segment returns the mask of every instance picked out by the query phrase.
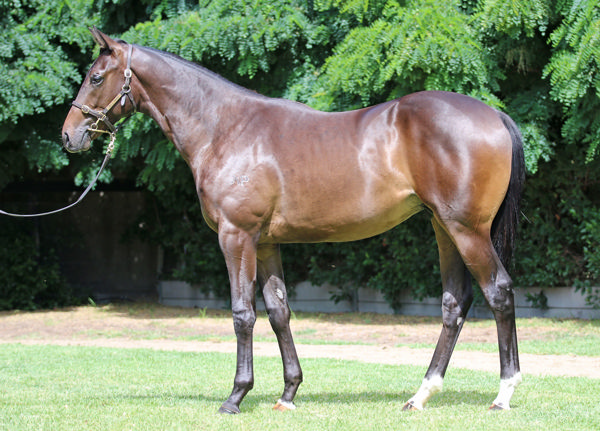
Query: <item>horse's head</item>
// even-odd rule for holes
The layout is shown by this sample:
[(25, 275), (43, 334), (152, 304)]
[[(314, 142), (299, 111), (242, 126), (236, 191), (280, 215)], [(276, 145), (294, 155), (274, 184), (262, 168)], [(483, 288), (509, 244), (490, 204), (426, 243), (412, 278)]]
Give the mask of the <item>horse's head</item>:
[(116, 130), (114, 125), (116, 121), (134, 112), (136, 108), (131, 89), (132, 73), (130, 67), (132, 50), (132, 46), (112, 39), (94, 27), (89, 30), (100, 47), (100, 54), (90, 69), (68, 114), (62, 129), (62, 138), (64, 146), (69, 152), (78, 152), (90, 149), (92, 140), (104, 133), (114, 134)]

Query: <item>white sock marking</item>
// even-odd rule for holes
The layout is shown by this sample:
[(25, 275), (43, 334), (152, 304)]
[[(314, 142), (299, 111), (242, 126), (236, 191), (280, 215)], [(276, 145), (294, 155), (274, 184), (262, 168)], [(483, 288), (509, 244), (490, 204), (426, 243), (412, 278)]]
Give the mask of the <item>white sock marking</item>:
[(410, 404), (414, 407), (419, 410), (423, 410), (424, 406), (429, 399), (434, 395), (442, 390), (443, 384), (443, 378), (440, 376), (433, 376), (430, 378), (425, 378), (422, 383), (422, 384), (417, 392), (408, 402)]
[(501, 380), (499, 393), (493, 404), (504, 409), (509, 410), (510, 408), (510, 401), (513, 394), (516, 388), (522, 381), (522, 377), (520, 372), (517, 372), (512, 378), (506, 379)]
[(295, 410), (296, 408), (295, 404), (292, 402), (286, 402), (280, 399), (276, 402), (289, 410)]

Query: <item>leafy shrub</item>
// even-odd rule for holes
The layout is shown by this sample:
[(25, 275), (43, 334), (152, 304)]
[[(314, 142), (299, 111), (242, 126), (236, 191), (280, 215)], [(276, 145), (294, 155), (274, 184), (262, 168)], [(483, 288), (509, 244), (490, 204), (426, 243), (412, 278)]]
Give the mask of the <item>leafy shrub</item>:
[[(39, 180), (35, 173), (62, 169), (82, 182), (93, 169), (94, 153), (71, 158), (56, 149), (60, 125), (92, 57), (92, 41), (85, 28), (93, 25), (128, 41), (167, 50), (201, 64), (239, 84), (270, 96), (285, 96), (327, 111), (360, 107), (424, 89), (449, 90), (471, 94), (509, 113), (522, 128), (529, 177), (525, 188), (524, 219), (518, 239), (513, 277), (517, 286), (578, 286), (597, 305), (600, 295), (593, 287), (600, 284), (600, 203), (598, 150), (600, 143), (600, 11), (596, 0), (527, 1), (473, 0), (151, 0), (107, 0), (96, 2), (85, 0), (0, 0), (0, 19), (5, 36), (0, 42), (0, 187), (23, 178)], [(150, 119), (136, 116), (122, 129), (123, 143), (109, 169), (133, 179), (154, 193), (153, 212), (146, 215), (144, 237), (164, 247), (167, 264), (163, 276), (198, 282), (222, 296), (228, 296), (228, 281), (216, 237), (204, 224), (188, 168)], [(440, 294), (435, 241), (425, 212), (393, 230), (378, 237), (351, 244), (304, 244), (283, 246), (284, 267), (289, 284), (308, 278), (317, 283), (326, 281), (343, 286), (348, 298), (359, 284), (379, 288), (394, 307), (398, 291), (410, 289), (419, 297)], [(26, 307), (37, 306), (42, 266), (48, 274), (60, 274), (50, 248), (39, 248), (27, 229), (16, 238), (3, 231), (2, 268), (13, 273), (12, 287), (33, 283), (33, 293), (18, 303)], [(46, 282), (59, 287), (58, 277), (46, 276)], [(116, 176), (109, 171), (101, 181), (109, 181)], [(9, 255), (13, 248), (22, 254)]]
[(518, 286), (550, 287), (555, 286), (576, 286), (589, 296), (589, 302), (600, 306), (598, 299), (591, 296), (595, 291), (594, 286), (600, 285), (600, 184), (598, 180), (600, 173), (600, 161), (585, 163), (585, 153), (578, 152), (575, 146), (570, 145), (557, 148), (558, 157), (549, 162), (540, 164), (540, 171), (538, 175), (529, 178), (525, 190), (523, 212), (525, 216), (521, 226), (517, 246), (515, 264), (515, 277)]
[[(342, 288), (342, 296), (332, 299), (339, 300), (343, 299), (352, 300), (358, 287), (364, 286), (379, 290), (393, 309), (400, 310), (399, 296), (401, 292), (410, 291), (418, 298), (441, 296), (441, 284), (437, 248), (434, 233), (429, 221), (429, 214), (425, 211), (414, 216), (409, 220), (393, 229), (375, 237), (350, 243), (318, 244), (310, 244), (286, 246), (283, 254), (284, 268), (290, 272), (292, 282), (307, 279), (318, 285), (326, 283)], [(289, 261), (294, 262), (293, 266), (285, 265)]]
[(31, 310), (42, 308), (50, 308), (75, 304), (80, 302), (62, 276), (56, 252), (52, 248), (48, 248), (38, 240), (39, 236), (36, 231), (36, 226), (28, 221), (16, 220), (3, 220), (3, 227), (0, 231), (0, 272), (2, 276), (0, 283), (0, 310), (18, 309)]

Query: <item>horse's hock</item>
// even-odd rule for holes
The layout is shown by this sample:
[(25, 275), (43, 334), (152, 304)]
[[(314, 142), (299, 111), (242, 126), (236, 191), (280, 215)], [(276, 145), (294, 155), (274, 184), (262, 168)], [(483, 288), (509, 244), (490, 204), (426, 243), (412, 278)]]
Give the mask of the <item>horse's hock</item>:
[(93, 27), (90, 32), (101, 50), (70, 109), (62, 129), (63, 144), (69, 152), (87, 151), (96, 137), (108, 132), (114, 140), (117, 122), (138, 111), (153, 118), (190, 166), (205, 220), (216, 233), (226, 263), (231, 287), (231, 301), (237, 344), (237, 365), (232, 392), (219, 411), (236, 414), (244, 397), (254, 384), (253, 340), (256, 288), (262, 289), (266, 309), (280, 347), (284, 371), (284, 389), (278, 404), (290, 407), (303, 376), (289, 326), (290, 315), (279, 247), (281, 243), (355, 241), (385, 232), (427, 207), (430, 211), (440, 257), (440, 269), (444, 297), (460, 305), (444, 315), (444, 325), (422, 385), (406, 405), (419, 410), (440, 389), (455, 344), (472, 301), (471, 275), (478, 283), (496, 319), (501, 369), (500, 392), (491, 407), (506, 409), (520, 378), (511, 277), (507, 274), (520, 214), (519, 203), (525, 175), (522, 135), (510, 117), (467, 95), (435, 91), (415, 93), (372, 107), (347, 112), (325, 113), (296, 102), (270, 98), (248, 91), (199, 66), (171, 54), (113, 39)]

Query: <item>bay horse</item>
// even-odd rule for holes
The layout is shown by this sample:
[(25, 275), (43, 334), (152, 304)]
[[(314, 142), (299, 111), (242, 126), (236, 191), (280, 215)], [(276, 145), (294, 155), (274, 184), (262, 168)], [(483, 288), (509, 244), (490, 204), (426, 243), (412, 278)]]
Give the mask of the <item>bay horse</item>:
[(420, 92), (364, 109), (333, 113), (320, 112), (300, 103), (268, 97), (246, 90), (195, 64), (166, 52), (115, 40), (93, 27), (91, 32), (101, 51), (90, 69), (61, 129), (64, 147), (72, 153), (88, 149), (101, 132), (116, 133), (115, 122), (137, 111), (152, 117), (191, 168), (205, 221), (216, 233), (228, 269), (234, 329), (237, 339), (237, 366), (232, 393), (219, 409), (220, 413), (240, 413), (239, 405), (254, 383), (252, 334), (256, 318), (255, 289), (261, 288), (271, 326), (277, 338), (283, 362), (284, 391), (274, 408), (281, 410), (295, 409), (293, 400), (303, 377), (289, 324), (290, 315), (279, 247), (281, 243), (354, 241), (387, 231), (427, 207), (438, 245), (443, 292), (442, 299), (443, 327), (430, 365), (416, 394), (403, 407), (407, 410), (421, 410), (432, 395), (440, 391), (449, 361), (473, 298), (471, 276), (477, 281), (496, 319), (501, 371), (499, 392), (490, 409), (509, 409), (512, 395), (521, 378), (518, 355), (512, 282), (506, 268), (512, 251), (519, 214), (519, 202), (525, 175), (522, 137), (511, 118), (473, 98), (449, 92)]

